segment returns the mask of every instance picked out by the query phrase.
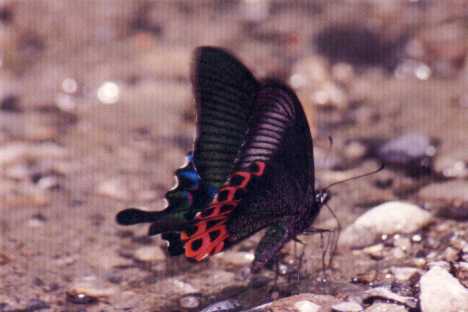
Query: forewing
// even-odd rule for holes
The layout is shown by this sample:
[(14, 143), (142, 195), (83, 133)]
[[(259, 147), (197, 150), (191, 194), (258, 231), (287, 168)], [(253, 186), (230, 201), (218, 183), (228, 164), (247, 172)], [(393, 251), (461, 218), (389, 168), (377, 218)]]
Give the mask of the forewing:
[(259, 84), (248, 69), (232, 55), (222, 49), (209, 47), (200, 47), (195, 52), (192, 70), (192, 81), (197, 107), (197, 137), (195, 142), (194, 159), (195, 165), (203, 183), (219, 187), (226, 181), (233, 168), (234, 161), (244, 140), (248, 125), (248, 121), (253, 109), (255, 95), (259, 88)]
[(254, 163), (258, 161), (264, 162), (267, 166), (279, 166), (287, 170), (297, 177), (297, 182), (307, 189), (308, 185), (314, 183), (312, 141), (310, 132), (304, 112), (296, 95), (288, 86), (276, 81), (267, 81), (257, 94), (254, 114), (249, 123), (249, 129), (245, 141), (235, 162), (235, 170), (241, 170), (249, 167)]

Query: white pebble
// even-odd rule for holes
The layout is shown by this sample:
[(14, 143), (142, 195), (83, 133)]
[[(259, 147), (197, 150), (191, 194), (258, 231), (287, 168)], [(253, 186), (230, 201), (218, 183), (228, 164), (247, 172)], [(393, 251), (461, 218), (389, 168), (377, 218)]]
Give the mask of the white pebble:
[(420, 281), (420, 289), (421, 287), (420, 298), (421, 308), (423, 312), (437, 312), (444, 311), (448, 312), (467, 311), (468, 303), (468, 289), (462, 286), (460, 282), (447, 271), (439, 266), (432, 267), (427, 273), (423, 275)]
[(397, 201), (391, 201), (375, 207), (371, 209), (356, 219), (354, 223), (347, 227), (340, 236), (340, 245), (350, 247), (364, 247), (371, 244), (380, 236), (383, 234), (408, 233), (414, 232), (428, 224), (432, 221), (432, 215), (414, 204)]

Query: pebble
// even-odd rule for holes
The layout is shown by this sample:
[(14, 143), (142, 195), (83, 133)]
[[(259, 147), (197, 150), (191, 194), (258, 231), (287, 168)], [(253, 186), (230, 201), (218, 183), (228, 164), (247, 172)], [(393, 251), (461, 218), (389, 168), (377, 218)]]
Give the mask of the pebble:
[(193, 309), (198, 308), (200, 304), (200, 300), (198, 296), (190, 295), (182, 297), (179, 301), (179, 303), (182, 308), (189, 309)]
[[(384, 162), (393, 165), (414, 169), (416, 165), (421, 166), (425, 164), (421, 161), (424, 159), (433, 157), (435, 153), (435, 147), (433, 146), (429, 137), (423, 134), (415, 133), (409, 133), (393, 139), (380, 146), (377, 151), (377, 156)], [(420, 170), (421, 168), (415, 168)]]
[(460, 255), (460, 251), (452, 247), (447, 247), (445, 251), (443, 253), (443, 257), (446, 261), (451, 262), (457, 261), (459, 259)]
[(394, 267), (390, 268), (390, 270), (393, 275), (397, 280), (402, 281), (407, 281), (417, 274), (422, 274), (423, 271), (417, 268), (409, 267)]
[(388, 300), (406, 305), (410, 308), (417, 308), (417, 302), (416, 298), (404, 296), (399, 295), (384, 287), (377, 287), (368, 290), (361, 294), (360, 299), (363, 301), (367, 301), (370, 299), (381, 299)]
[(348, 107), (348, 97), (346, 91), (338, 84), (334, 81), (331, 75), (331, 69), (327, 61), (323, 58), (315, 56), (303, 58), (293, 65), (292, 74), (290, 77), (290, 83), (293, 88), (297, 90), (298, 95), (302, 102), (325, 107), (342, 109)]
[(373, 259), (378, 260), (383, 258), (384, 256), (384, 245), (381, 243), (364, 248), (363, 251), (363, 252), (370, 256)]
[(48, 309), (50, 309), (50, 305), (44, 301), (43, 301), (39, 299), (32, 299), (29, 303), (25, 310), (28, 312), (38, 311)]
[(11, 94), (9, 94), (0, 99), (0, 110), (3, 111), (18, 113), (23, 111), (23, 110), (19, 102), (20, 102), (19, 97), (15, 95)]
[(406, 253), (400, 248), (394, 248), (393, 250), (392, 248), (391, 254), (393, 258), (398, 259), (402, 259), (406, 257)]
[(227, 251), (227, 252), (220, 253), (218, 257), (226, 264), (236, 266), (242, 266), (250, 264), (254, 259), (254, 254), (250, 252), (231, 251)]
[(355, 302), (350, 301), (348, 302), (343, 302), (332, 306), (332, 311), (341, 312), (358, 312), (363, 311), (363, 309), (361, 305)]
[(429, 224), (432, 220), (432, 215), (419, 207), (410, 203), (398, 201), (391, 201), (377, 206), (371, 209), (356, 219), (354, 223), (347, 227), (340, 236), (339, 245), (346, 247), (353, 247), (357, 248), (367, 246), (373, 243), (377, 238), (383, 234), (406, 233), (412, 233)]
[(378, 272), (375, 270), (368, 270), (365, 272), (356, 274), (351, 280), (354, 283), (366, 284), (370, 284), (374, 282), (376, 279), (378, 275)]
[(11, 143), (4, 145), (0, 146), (0, 166), (2, 166), (7, 165), (11, 163), (16, 162), (27, 154), (28, 149), (28, 145), (23, 143)]
[[(318, 306), (322, 309), (318, 311), (330, 311), (332, 306), (340, 302), (339, 300), (332, 296), (328, 295), (322, 295), (307, 293), (305, 293), (280, 299), (273, 302), (269, 307), (268, 311), (275, 312), (284, 312), (289, 311), (293, 312), (302, 311), (309, 311), (307, 310), (298, 310), (297, 303), (299, 303), (299, 308), (301, 307), (305, 309), (312, 309)], [(300, 303), (305, 301), (313, 304)]]
[(423, 312), (437, 312), (442, 311), (453, 312), (466, 310), (468, 306), (468, 289), (462, 286), (459, 281), (446, 270), (440, 267), (435, 266), (422, 276), (420, 283), (420, 304)]
[(100, 183), (97, 188), (97, 194), (120, 200), (127, 200), (131, 197), (131, 193), (128, 187), (121, 179), (115, 178), (111, 178)]
[(394, 239), (393, 237), (393, 242), (394, 246), (399, 248), (403, 251), (406, 252), (410, 250), (411, 246), (411, 241), (409, 238), (399, 235), (395, 235)]
[(461, 180), (455, 180), (442, 183), (432, 184), (421, 189), (418, 193), (419, 198), (434, 207), (439, 215), (444, 217), (458, 219), (468, 219), (468, 192), (465, 191), (468, 189), (468, 182)]
[(350, 142), (346, 144), (344, 151), (346, 157), (351, 160), (358, 160), (362, 158), (366, 155), (367, 151), (367, 147), (364, 143), (357, 141), (350, 141)]
[(164, 280), (157, 282), (157, 288), (160, 289), (165, 289), (167, 293), (176, 293), (182, 295), (197, 293), (200, 291), (196, 288), (190, 284), (180, 280), (176, 278), (169, 278)]
[(98, 280), (95, 276), (88, 276), (75, 281), (67, 292), (67, 300), (73, 303), (78, 304), (88, 304), (95, 303), (101, 300), (106, 300), (112, 295), (116, 294), (116, 288)]
[(454, 235), (450, 240), (450, 246), (458, 250), (462, 250), (464, 253), (468, 253), (468, 242), (458, 235)]
[(217, 302), (208, 306), (199, 312), (216, 312), (227, 311), (225, 312), (231, 311), (240, 307), (241, 306), (239, 302), (240, 301), (229, 299), (230, 300), (225, 300), (223, 301)]
[(19, 142), (13, 142), (0, 146), (0, 166), (10, 165), (11, 164), (18, 163), (25, 160), (46, 159), (48, 160), (62, 158), (66, 155), (64, 148), (57, 145), (53, 143), (28, 144)]
[(436, 158), (434, 162), (434, 170), (447, 178), (464, 178), (468, 177), (468, 152), (466, 148), (461, 149), (456, 151), (451, 151), (450, 153), (441, 155)]
[(404, 306), (395, 304), (385, 303), (376, 303), (365, 309), (365, 312), (406, 312), (408, 311)]
[(150, 246), (146, 246), (138, 248), (135, 252), (135, 258), (140, 261), (147, 262), (162, 261), (167, 258), (166, 257), (163, 251), (159, 246), (152, 245)]
[(106, 248), (97, 249), (89, 250), (86, 255), (86, 259), (89, 264), (98, 267), (105, 271), (113, 270), (112, 269), (119, 266), (126, 266), (131, 265), (131, 260), (120, 256), (115, 250)]
[(310, 301), (306, 300), (301, 300), (303, 301), (299, 301), (294, 304), (294, 308), (299, 312), (319, 312), (320, 310), (320, 306)]

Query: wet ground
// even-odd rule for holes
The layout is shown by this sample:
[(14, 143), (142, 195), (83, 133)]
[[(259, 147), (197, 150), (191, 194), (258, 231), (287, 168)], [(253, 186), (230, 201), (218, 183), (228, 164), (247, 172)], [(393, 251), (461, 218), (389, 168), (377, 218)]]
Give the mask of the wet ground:
[[(419, 299), (418, 279), (435, 261), (444, 266), (463, 284), (468, 287), (467, 189), (468, 135), (468, 1), (328, 1), (166, 1), (3, 1), (0, 7), (0, 311), (197, 311), (210, 304), (229, 299), (244, 310), (298, 293), (328, 294), (340, 302), (376, 286), (387, 286), (400, 295)], [(377, 174), (334, 187), (331, 205), (344, 229), (372, 207), (393, 200), (405, 200), (430, 213), (430, 219), (410, 233), (400, 229), (386, 235), (371, 237), (366, 247), (342, 243), (331, 267), (323, 276), (321, 255), (324, 248), (319, 236), (303, 237), (307, 247), (292, 244), (283, 250), (281, 274), (275, 286), (272, 270), (251, 278), (248, 270), (257, 236), (200, 265), (167, 257), (161, 239), (145, 237), (146, 227), (123, 228), (115, 224), (114, 215), (129, 205), (162, 210), (164, 193), (174, 184), (173, 171), (181, 165), (185, 154), (191, 147), (194, 129), (194, 109), (189, 76), (192, 49), (203, 44), (225, 47), (239, 56), (258, 76), (275, 75), (289, 82), (298, 92), (314, 131), (317, 179), (321, 186), (372, 170), (383, 160), (388, 166)], [(334, 228), (333, 216), (324, 208), (316, 226)], [(397, 277), (401, 267), (414, 269), (407, 279)], [(400, 305), (415, 312), (422, 306), (418, 303)], [(304, 251), (303, 264), (297, 275), (297, 256)], [(363, 307), (375, 302), (371, 299), (362, 302)]]

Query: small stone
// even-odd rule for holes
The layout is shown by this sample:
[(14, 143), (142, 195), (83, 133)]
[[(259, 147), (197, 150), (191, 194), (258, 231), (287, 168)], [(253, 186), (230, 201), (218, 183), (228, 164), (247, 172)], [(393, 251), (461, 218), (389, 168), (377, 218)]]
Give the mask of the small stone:
[(295, 303), (294, 306), (298, 312), (319, 312), (320, 310), (320, 306), (310, 301), (306, 300), (302, 300)]
[(23, 143), (11, 143), (4, 145), (0, 146), (0, 166), (8, 165), (12, 163), (20, 161), (28, 152), (28, 145), (27, 145)]
[(4, 111), (17, 113), (22, 111), (21, 105), (20, 105), (18, 96), (14, 95), (7, 95), (0, 100), (0, 110)]
[(363, 293), (359, 296), (361, 300), (366, 301), (370, 300), (379, 299), (387, 300), (406, 305), (410, 308), (417, 308), (417, 299), (412, 297), (403, 296), (399, 295), (384, 287), (377, 287), (368, 290)]
[(254, 259), (254, 254), (250, 252), (228, 251), (223, 253), (222, 253), (218, 256), (224, 263), (236, 266), (240, 266), (249, 265)]
[(34, 228), (43, 226), (46, 222), (46, 218), (41, 214), (37, 214), (33, 216), (28, 220), (27, 225)]
[(351, 281), (354, 283), (367, 284), (372, 284), (376, 279), (378, 274), (376, 270), (368, 270), (368, 271), (361, 273), (358, 274), (354, 277), (353, 277)]
[(391, 250), (391, 256), (392, 254), (393, 258), (398, 259), (404, 259), (406, 256), (405, 252), (401, 249), (399, 248), (395, 248)]
[(99, 184), (97, 188), (97, 192), (98, 194), (120, 200), (128, 200), (131, 196), (130, 191), (127, 185), (120, 179), (116, 178), (112, 178), (104, 181)]
[(109, 286), (104, 283), (100, 281), (94, 276), (88, 276), (78, 280), (74, 282), (72, 286), (67, 292), (67, 300), (73, 303), (78, 304), (91, 304), (99, 302), (101, 300), (106, 300), (110, 297), (116, 293), (116, 288)]
[(157, 283), (156, 285), (158, 289), (164, 289), (169, 293), (177, 293), (181, 295), (197, 293), (200, 291), (196, 288), (190, 284), (180, 280), (176, 278), (169, 278), (158, 282)]
[(449, 272), (442, 268), (437, 266), (432, 268), (426, 273), (422, 277), (420, 281), (420, 301), (422, 312), (456, 311), (462, 311), (468, 307), (468, 289), (462, 286), (458, 280), (452, 276)]
[(385, 303), (376, 303), (371, 306), (367, 308), (366, 308), (365, 312), (406, 312), (408, 311), (404, 306), (395, 304)]
[(347, 144), (346, 144), (344, 152), (345, 152), (346, 157), (352, 160), (356, 160), (360, 159), (366, 155), (367, 151), (367, 147), (362, 143), (358, 141), (352, 141)]
[(376, 260), (382, 259), (384, 256), (384, 252), (383, 254), (384, 249), (384, 245), (380, 243), (381, 244), (376, 244), (365, 248), (364, 247), (363, 252), (367, 254), (372, 258)]
[(88, 251), (86, 255), (87, 262), (91, 265), (98, 267), (103, 270), (106, 271), (112, 270), (114, 267), (123, 266), (127, 266), (131, 264), (131, 262), (129, 259), (119, 256), (117, 252), (112, 249), (102, 248), (100, 249), (96, 249)]
[(227, 300), (221, 301), (210, 305), (199, 312), (218, 312), (235, 310), (241, 306), (239, 302), (239, 301), (231, 299)]
[(423, 271), (417, 268), (409, 267), (391, 267), (390, 270), (395, 278), (400, 281), (407, 281), (417, 274), (422, 274)]
[(414, 234), (413, 236), (412, 234), (411, 241), (414, 243), (420, 243), (422, 240), (422, 235), (420, 234)]
[(411, 249), (411, 242), (409, 238), (399, 235), (395, 235), (394, 239), (393, 240), (394, 246), (400, 248), (402, 251), (407, 252)]
[(189, 309), (194, 309), (199, 307), (200, 305), (200, 301), (198, 297), (196, 296), (190, 295), (182, 297), (179, 301), (179, 303), (182, 308)]
[(457, 219), (468, 219), (468, 192), (465, 191), (468, 189), (468, 182), (461, 180), (455, 180), (442, 183), (431, 184), (421, 189), (418, 193), (419, 198), (434, 207), (437, 211), (438, 215), (445, 217)]
[(406, 134), (391, 140), (387, 142), (378, 149), (377, 153), (380, 159), (387, 163), (400, 166), (405, 166), (412, 165), (427, 157), (432, 157), (435, 153), (435, 147), (431, 144), (431, 140), (427, 135), (416, 133), (409, 133), (411, 134)]
[(147, 262), (162, 261), (166, 259), (166, 257), (162, 249), (158, 246), (150, 245), (152, 246), (146, 246), (138, 248), (135, 252), (135, 258), (140, 261)]
[(375, 207), (371, 209), (356, 219), (354, 223), (347, 227), (340, 236), (340, 245), (343, 246), (359, 248), (372, 244), (377, 238), (383, 234), (406, 233), (412, 233), (429, 224), (432, 220), (431, 214), (413, 204), (397, 201), (391, 201)]
[(26, 308), (26, 311), (30, 312), (43, 310), (45, 309), (49, 309), (50, 307), (50, 305), (44, 301), (43, 301), (39, 299), (34, 299), (32, 300), (31, 300)]
[[(0, 266), (6, 265), (6, 264), (10, 263), (11, 259), (10, 257), (3, 253), (0, 253)], [(0, 242), (1, 244), (1, 240)]]
[(312, 305), (301, 303), (300, 306), (312, 309), (318, 306), (322, 309), (318, 311), (330, 311), (332, 305), (339, 303), (340, 301), (332, 296), (326, 295), (322, 295), (305, 293), (284, 298), (275, 301), (268, 307), (268, 311), (277, 312), (296, 312), (299, 310), (296, 306), (297, 303), (306, 301), (315, 305)]
[(343, 302), (332, 306), (332, 311), (341, 312), (358, 312), (363, 311), (363, 309), (361, 305), (355, 302), (350, 302), (352, 301), (348, 302)]
[(467, 242), (462, 238), (457, 235), (454, 235), (450, 240), (450, 246), (458, 250), (460, 250), (464, 253), (468, 253), (468, 242)]
[(422, 258), (415, 258), (413, 261), (414, 265), (419, 268), (423, 268), (425, 267), (427, 263), (426, 259)]
[[(435, 171), (439, 173), (448, 178), (464, 178), (468, 177), (468, 152), (464, 147), (459, 150), (449, 152), (451, 153), (441, 155), (436, 158), (434, 163), (434, 167)], [(466, 97), (468, 104), (468, 93)]]
[(460, 251), (452, 247), (449, 247), (444, 251), (443, 256), (446, 261), (453, 262), (458, 260), (460, 255)]

